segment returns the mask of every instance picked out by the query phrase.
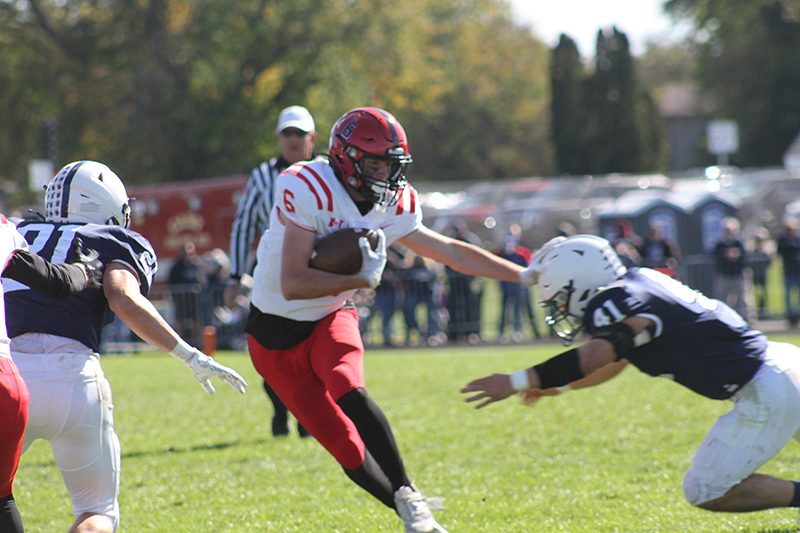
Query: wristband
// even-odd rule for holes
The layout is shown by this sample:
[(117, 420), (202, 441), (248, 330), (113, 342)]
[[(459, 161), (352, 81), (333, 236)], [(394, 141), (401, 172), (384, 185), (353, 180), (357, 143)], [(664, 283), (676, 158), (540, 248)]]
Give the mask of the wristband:
[(512, 388), (516, 391), (519, 392), (527, 390), (531, 388), (530, 382), (527, 369), (512, 373), (509, 376)]
[(182, 339), (180, 339), (174, 348), (169, 352), (172, 356), (177, 358), (185, 362), (189, 359), (194, 356), (195, 348), (187, 343)]
[(563, 394), (575, 390), (568, 384), (560, 387), (556, 387), (556, 390), (560, 393), (558, 394)]

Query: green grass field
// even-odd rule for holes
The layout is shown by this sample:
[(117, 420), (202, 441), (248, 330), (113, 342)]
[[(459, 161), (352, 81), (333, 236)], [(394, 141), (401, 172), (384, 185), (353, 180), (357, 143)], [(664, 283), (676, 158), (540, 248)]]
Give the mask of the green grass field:
[[(727, 410), (728, 403), (708, 401), (669, 381), (647, 377), (632, 368), (605, 386), (540, 401), (535, 407), (524, 407), (514, 398), (478, 411), (464, 403), (458, 389), (470, 380), (496, 371), (509, 372), (528, 366), (562, 350), (558, 343), (523, 346), (369, 351), (365, 361), (368, 387), (393, 424), (409, 472), (425, 495), (444, 497), (444, 509), (436, 518), (452, 533), (483, 532), (723, 532), (774, 533), (796, 531), (797, 510), (785, 509), (740, 515), (714, 514), (692, 508), (683, 498), (680, 482), (697, 445), (716, 417)], [(273, 438), (270, 431), (271, 407), (246, 353), (219, 352), (217, 360), (238, 370), (251, 384), (244, 397), (220, 382), (216, 396), (208, 397), (185, 367), (165, 354), (106, 357), (103, 364), (114, 391), (116, 427), (122, 444), (121, 532), (402, 532), (400, 519), (349, 481), (335, 462), (313, 439)], [(39, 441), (23, 456), (14, 490), (28, 533), (65, 532), (72, 522), (71, 505), (47, 443)], [(800, 479), (800, 446), (793, 442), (761, 471), (790, 479)], [(800, 336), (774, 339), (799, 343)]]

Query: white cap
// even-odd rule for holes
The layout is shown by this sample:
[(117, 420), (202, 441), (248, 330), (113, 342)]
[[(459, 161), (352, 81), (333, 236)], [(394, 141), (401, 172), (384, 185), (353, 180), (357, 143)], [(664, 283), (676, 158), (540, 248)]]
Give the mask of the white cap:
[(305, 107), (299, 106), (289, 106), (280, 113), (276, 133), (279, 133), (285, 129), (291, 127), (299, 129), (308, 133), (315, 131), (315, 123), (310, 113)]

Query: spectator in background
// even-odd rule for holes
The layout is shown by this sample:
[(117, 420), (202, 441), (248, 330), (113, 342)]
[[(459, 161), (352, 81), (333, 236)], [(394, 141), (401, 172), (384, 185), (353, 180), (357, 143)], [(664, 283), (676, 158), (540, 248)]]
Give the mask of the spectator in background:
[[(480, 291), (474, 276), (466, 275), (445, 265), (445, 271), (448, 284), (446, 307), (449, 316), (447, 337), (452, 342), (465, 339), (472, 344), (480, 342)], [(470, 232), (466, 223), (463, 219), (456, 219), (446, 230), (445, 235), (459, 241), (466, 242), (482, 248), (480, 239), (474, 233)]]
[(226, 305), (225, 293), (231, 282), (229, 275), (230, 271), (230, 262), (226, 253), (218, 247), (203, 254), (202, 259), (202, 265), (206, 281), (204, 288), (202, 301), (203, 325), (208, 325), (213, 323), (213, 310), (217, 307)]
[[(532, 330), (536, 339), (541, 339), (542, 336), (539, 330), (531, 299), (531, 289), (528, 287), (523, 285), (520, 291), (524, 310), (532, 328)], [(529, 254), (528, 258), (530, 258)]]
[[(528, 297), (527, 287), (520, 284), (500, 280), (501, 303), (500, 308), (500, 320), (498, 328), (498, 342), (507, 342), (509, 338), (505, 333), (507, 317), (510, 310), (513, 317), (513, 331), (510, 337), (513, 341), (518, 343), (523, 340), (522, 323), (522, 310)], [(529, 258), (521, 253), (520, 246), (521, 230), (518, 224), (512, 224), (505, 236), (503, 246), (494, 253), (513, 263), (523, 266), (527, 266)]]
[(174, 327), (178, 334), (192, 343), (197, 344), (202, 342), (201, 332), (200, 299), (206, 285), (206, 278), (202, 262), (197, 254), (195, 244), (187, 241), (183, 246), (181, 254), (169, 271), (168, 282), (170, 292), (174, 307), (175, 322)]
[[(314, 159), (314, 146), (317, 135), (313, 118), (305, 107), (295, 105), (283, 109), (279, 116), (275, 133), (280, 154), (260, 164), (253, 169), (237, 209), (231, 232), (230, 260), (231, 264), (230, 276), (234, 282), (233, 295), (234, 299), (244, 274), (252, 275), (256, 261), (248, 261), (255, 242), (269, 228), (271, 212), (275, 202), (274, 193), (276, 189), (274, 182), (282, 171), (297, 162)], [(262, 384), (274, 407), (274, 416), (272, 420), (272, 432), (274, 436), (289, 435), (288, 410), (266, 381)], [(308, 432), (298, 422), (298, 432), (301, 437), (308, 437)]]
[(666, 238), (664, 230), (660, 226), (654, 225), (649, 228), (648, 235), (643, 239), (641, 251), (641, 266), (654, 269), (677, 279), (679, 278), (678, 267), (680, 256), (677, 246)]
[(398, 274), (402, 267), (403, 257), (393, 246), (387, 249), (387, 259), (380, 283), (374, 290), (374, 297), (377, 308), (380, 310), (382, 317), (382, 328), (383, 342), (384, 346), (395, 346), (394, 330), (392, 322), (395, 314), (398, 308), (398, 293), (399, 283)]
[(785, 298), (786, 316), (791, 326), (796, 327), (800, 318), (800, 228), (797, 221), (793, 219), (787, 222), (783, 232), (778, 241), (777, 253), (782, 257), (784, 276)]
[(617, 226), (617, 235), (611, 244), (619, 256), (624, 265), (628, 268), (635, 266), (641, 266), (642, 259), (639, 251), (642, 246), (642, 239), (633, 232), (630, 222), (622, 218), (620, 222)]
[(760, 227), (755, 230), (752, 243), (752, 250), (748, 250), (748, 257), (747, 261), (750, 266), (752, 273), (753, 296), (758, 318), (762, 319), (766, 317), (767, 297), (767, 271), (773, 260), (773, 250), (770, 249), (769, 236), (769, 232), (765, 227)]
[[(406, 340), (407, 344), (414, 344), (412, 334), (415, 330), (421, 339), (427, 339), (427, 343), (432, 346), (440, 344), (438, 322), (439, 310), (435, 303), (435, 297), (436, 272), (426, 264), (425, 257), (414, 255), (411, 266), (400, 271), (399, 278), (403, 285), (403, 314), (406, 325), (407, 335)], [(416, 311), (420, 303), (424, 305), (427, 318), (427, 327), (424, 332), (420, 329), (416, 316)]]
[(751, 321), (747, 304), (746, 271), (746, 252), (744, 244), (740, 238), (740, 223), (735, 217), (726, 217), (722, 222), (722, 234), (720, 239), (715, 245), (713, 252), (715, 261), (714, 298), (724, 302), (738, 313), (747, 321)]

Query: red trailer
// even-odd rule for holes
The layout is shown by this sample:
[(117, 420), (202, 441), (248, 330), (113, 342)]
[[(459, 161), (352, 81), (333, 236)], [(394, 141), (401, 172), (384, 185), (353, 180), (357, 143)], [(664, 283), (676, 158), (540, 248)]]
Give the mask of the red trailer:
[(228, 254), (230, 239), (230, 232), (238, 204), (249, 176), (244, 174), (228, 177), (130, 187), (127, 192), (131, 197), (132, 217), (131, 228), (145, 236), (153, 244), (159, 263), (159, 278), (166, 273), (186, 242), (193, 242), (199, 255), (218, 247)]

